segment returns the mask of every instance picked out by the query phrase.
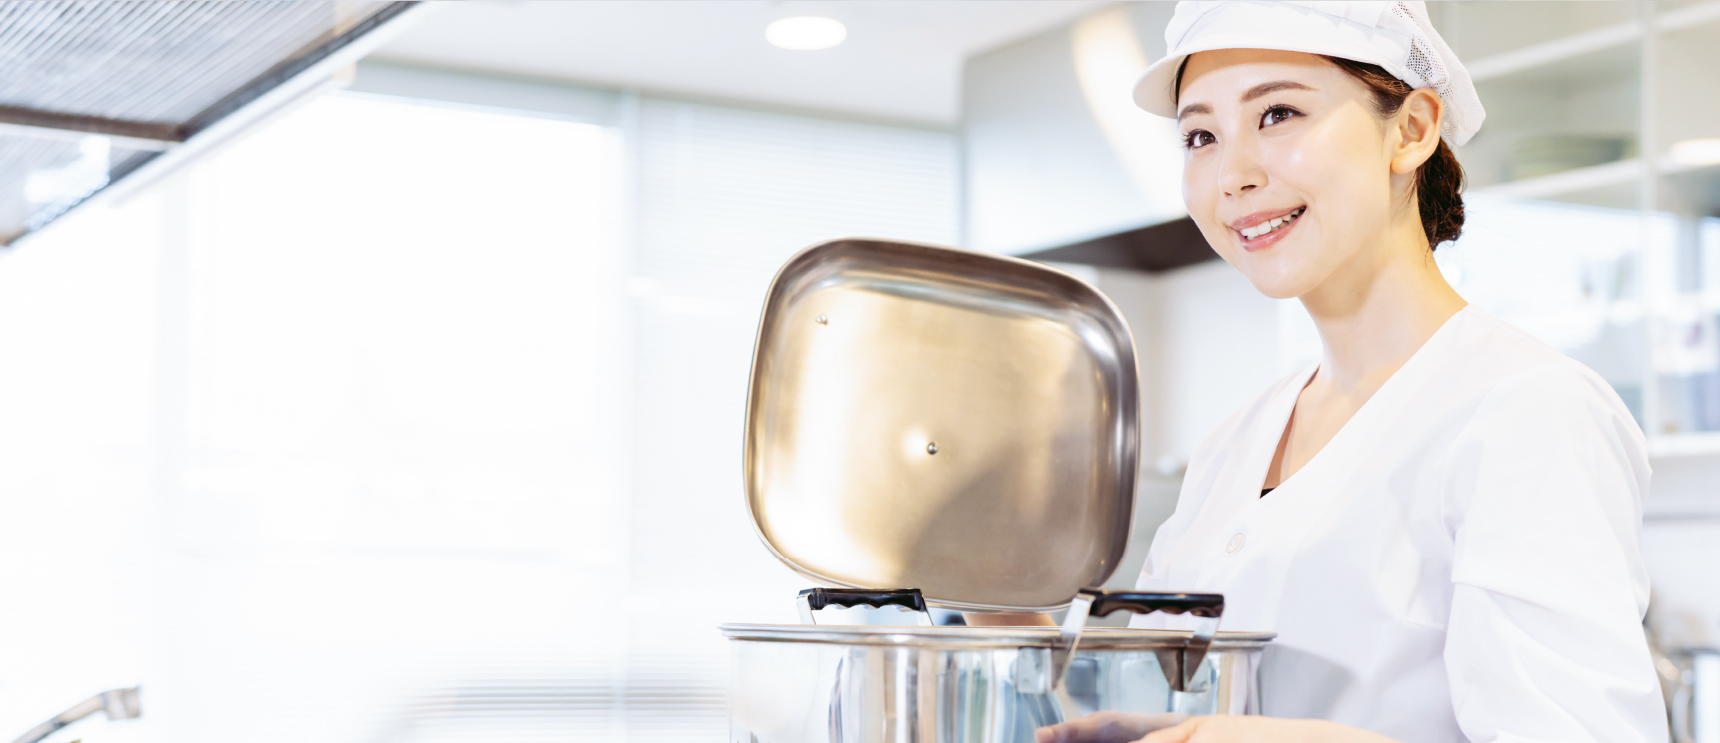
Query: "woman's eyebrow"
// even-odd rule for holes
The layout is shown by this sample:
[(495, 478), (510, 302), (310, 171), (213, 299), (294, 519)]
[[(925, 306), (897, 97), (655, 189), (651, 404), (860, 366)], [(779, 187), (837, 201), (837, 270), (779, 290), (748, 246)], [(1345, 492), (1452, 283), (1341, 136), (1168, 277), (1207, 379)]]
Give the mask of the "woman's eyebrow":
[(1209, 105), (1202, 103), (1196, 103), (1184, 107), (1178, 112), (1177, 119), (1179, 121), (1188, 116), (1198, 114), (1209, 114), (1213, 112)]
[[(1240, 99), (1244, 102), (1251, 101), (1271, 93), (1283, 90), (1299, 90), (1316, 91), (1316, 89), (1298, 82), (1287, 80), (1282, 80), (1264, 83), (1248, 89)], [(1212, 113), (1211, 107), (1203, 103), (1196, 103), (1184, 107), (1178, 112), (1177, 119), (1180, 120), (1191, 115)]]
[(1244, 103), (1274, 92), (1292, 89), (1314, 91), (1315, 89), (1295, 81), (1281, 80), (1261, 84), (1253, 87), (1244, 93), (1241, 99)]

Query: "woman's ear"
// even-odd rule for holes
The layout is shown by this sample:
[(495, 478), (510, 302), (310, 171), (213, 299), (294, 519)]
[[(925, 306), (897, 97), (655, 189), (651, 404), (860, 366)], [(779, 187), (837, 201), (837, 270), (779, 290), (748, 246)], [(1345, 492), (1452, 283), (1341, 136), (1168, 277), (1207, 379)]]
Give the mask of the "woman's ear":
[(1399, 111), (1396, 123), (1399, 135), (1399, 142), (1391, 162), (1392, 171), (1399, 175), (1406, 175), (1414, 172), (1434, 154), (1440, 141), (1440, 124), (1443, 112), (1443, 102), (1431, 88), (1420, 88), (1409, 93)]

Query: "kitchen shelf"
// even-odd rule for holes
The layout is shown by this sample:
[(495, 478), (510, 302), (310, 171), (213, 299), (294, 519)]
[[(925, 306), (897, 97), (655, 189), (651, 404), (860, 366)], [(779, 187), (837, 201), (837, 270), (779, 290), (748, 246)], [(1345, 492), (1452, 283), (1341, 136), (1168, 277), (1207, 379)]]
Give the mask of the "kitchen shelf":
[[(1637, 41), (1643, 36), (1643, 24), (1638, 20), (1615, 24), (1479, 59), (1465, 65), (1472, 80), (1478, 82), (1500, 78), (1570, 60)], [(1655, 15), (1654, 23), (1657, 34), (1677, 31), (1720, 20), (1720, 2), (1707, 2)]]
[[(1631, 158), (1613, 162), (1473, 189), (1470, 193), (1490, 197), (1536, 199), (1557, 199), (1579, 192), (1638, 183), (1645, 175), (1641, 158)], [(1656, 175), (1666, 176), (1720, 169), (1720, 162), (1681, 162), (1668, 157), (1661, 157)]]
[(1720, 432), (1692, 432), (1688, 433), (1662, 434), (1648, 438), (1649, 455), (1653, 458), (1700, 456), (1720, 454)]
[(1472, 190), (1475, 195), (1507, 198), (1552, 199), (1578, 192), (1613, 186), (1628, 185), (1639, 181), (1643, 176), (1643, 163), (1638, 157), (1605, 164), (1575, 169), (1547, 175), (1502, 183)]

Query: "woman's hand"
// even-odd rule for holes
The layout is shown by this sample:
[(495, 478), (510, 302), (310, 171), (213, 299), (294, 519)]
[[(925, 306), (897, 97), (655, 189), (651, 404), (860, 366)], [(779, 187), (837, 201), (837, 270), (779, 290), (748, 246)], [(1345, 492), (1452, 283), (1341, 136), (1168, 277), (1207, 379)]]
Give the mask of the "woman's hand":
[(1302, 720), (1249, 716), (1216, 715), (1192, 718), (1174, 726), (1153, 732), (1140, 739), (1139, 743), (1395, 743), (1390, 739), (1375, 733), (1322, 720)]
[(1171, 713), (1153, 714), (1103, 711), (1056, 725), (1039, 728), (1036, 732), (1036, 743), (1134, 743), (1150, 732), (1171, 727), (1188, 719), (1188, 715)]
[(1041, 728), (1036, 731), (1036, 743), (1396, 743), (1390, 739), (1374, 733), (1322, 720), (1302, 720), (1247, 716), (1222, 715), (1191, 718), (1181, 714), (1150, 714), (1103, 711), (1061, 724)]

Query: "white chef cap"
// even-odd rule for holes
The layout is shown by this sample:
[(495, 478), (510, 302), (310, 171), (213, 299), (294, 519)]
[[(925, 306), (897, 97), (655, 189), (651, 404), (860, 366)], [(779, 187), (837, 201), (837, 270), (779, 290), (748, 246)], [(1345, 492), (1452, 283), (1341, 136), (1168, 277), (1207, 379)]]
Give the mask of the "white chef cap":
[(1445, 104), (1442, 133), (1461, 146), (1477, 131), (1486, 115), (1468, 73), (1431, 24), (1423, 2), (1323, 2), (1304, 0), (1225, 0), (1219, 1), (1179, 2), (1165, 33), (1169, 53), (1149, 67), (1134, 88), (1134, 102), (1155, 115), (1175, 118), (1176, 75), (1187, 55), (1202, 51), (1245, 48), (1284, 50), (1324, 55), (1377, 65), (1414, 88), (1433, 88)]

